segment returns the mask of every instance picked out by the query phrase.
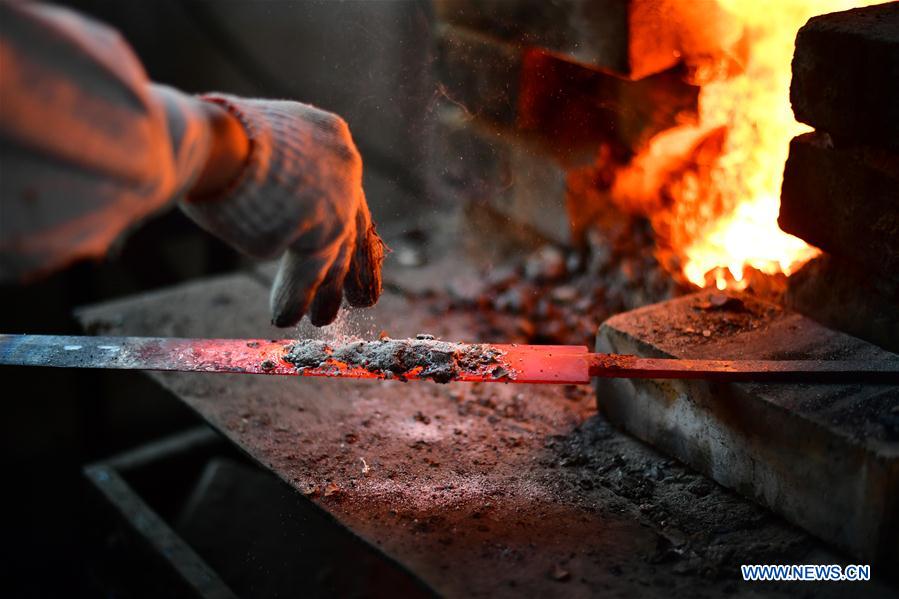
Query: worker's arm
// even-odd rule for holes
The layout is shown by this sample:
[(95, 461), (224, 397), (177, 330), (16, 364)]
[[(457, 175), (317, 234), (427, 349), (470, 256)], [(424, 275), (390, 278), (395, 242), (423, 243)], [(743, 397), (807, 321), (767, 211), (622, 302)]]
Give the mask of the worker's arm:
[(114, 30), (64, 9), (37, 4), (0, 2), (0, 280), (17, 280), (57, 269), (79, 258), (104, 256), (111, 244), (136, 223), (176, 201), (201, 226), (252, 256), (270, 258), (284, 254), (272, 295), (273, 322), (282, 326), (295, 323), (308, 311), (313, 322), (321, 325), (334, 320), (344, 293), (353, 305), (372, 305), (379, 295), (382, 245), (373, 228), (361, 186), (361, 161), (344, 122), (337, 116), (300, 103), (250, 100), (221, 95), (195, 97), (149, 82), (130, 48)]

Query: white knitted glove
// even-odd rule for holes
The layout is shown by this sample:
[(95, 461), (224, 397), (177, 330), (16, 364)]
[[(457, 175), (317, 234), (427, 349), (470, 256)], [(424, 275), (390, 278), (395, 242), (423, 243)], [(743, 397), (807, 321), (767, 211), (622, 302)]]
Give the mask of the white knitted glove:
[(258, 258), (282, 256), (270, 297), (273, 324), (280, 327), (295, 325), (307, 311), (314, 326), (330, 324), (338, 314), (343, 294), (352, 306), (373, 306), (382, 290), (380, 270), (385, 248), (372, 222), (361, 184), (362, 164), (346, 123), (338, 116), (298, 102), (253, 100), (215, 94), (202, 97), (226, 108), (242, 122), (251, 141), (250, 154), (242, 174), (226, 193), (211, 199), (183, 201), (181, 207), (198, 225), (245, 253)]

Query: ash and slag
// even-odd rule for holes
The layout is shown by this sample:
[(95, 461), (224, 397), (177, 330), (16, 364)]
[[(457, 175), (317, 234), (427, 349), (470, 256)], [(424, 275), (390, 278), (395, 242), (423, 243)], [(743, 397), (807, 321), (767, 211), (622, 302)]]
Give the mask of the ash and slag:
[(335, 346), (321, 340), (300, 340), (288, 345), (282, 359), (302, 371), (309, 369), (319, 370), (326, 374), (329, 367), (335, 367), (335, 375), (339, 370), (338, 365), (343, 364), (351, 368), (361, 368), (381, 378), (405, 380), (410, 377), (432, 380), (441, 383), (470, 377), (512, 380), (512, 375), (502, 359), (504, 352), (495, 347), (485, 344), (462, 344), (436, 340), (431, 335), (420, 335), (413, 339), (383, 339), (375, 341), (357, 341)]

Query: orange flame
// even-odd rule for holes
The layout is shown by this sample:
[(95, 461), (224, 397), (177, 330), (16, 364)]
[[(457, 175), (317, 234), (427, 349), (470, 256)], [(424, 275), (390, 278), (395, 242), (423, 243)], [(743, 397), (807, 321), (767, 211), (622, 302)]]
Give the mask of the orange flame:
[[(722, 15), (732, 17), (743, 30), (739, 40), (722, 40), (721, 52), (712, 59), (687, 61), (697, 82), (701, 83), (698, 122), (662, 132), (617, 177), (612, 196), (625, 207), (648, 215), (660, 239), (678, 256), (684, 277), (700, 287), (715, 284), (719, 288), (745, 288), (745, 267), (752, 267), (768, 274), (790, 274), (819, 251), (799, 239), (780, 230), (777, 223), (783, 171), (791, 138), (811, 129), (794, 120), (789, 98), (793, 47), (797, 31), (811, 16), (874, 3), (860, 0), (716, 0)], [(731, 74), (736, 62), (739, 74)]]

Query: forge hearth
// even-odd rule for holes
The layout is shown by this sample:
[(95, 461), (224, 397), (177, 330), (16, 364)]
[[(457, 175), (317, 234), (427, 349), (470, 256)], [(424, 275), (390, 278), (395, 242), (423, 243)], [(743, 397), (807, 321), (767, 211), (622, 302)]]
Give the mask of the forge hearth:
[[(897, 234), (895, 129), (896, 125), (897, 5), (889, 4), (815, 17), (795, 35), (813, 6), (793, 4), (788, 18), (765, 23), (745, 5), (721, 9), (716, 2), (579, 1), (502, 3), (441, 0), (436, 5), (435, 51), (443, 106), (438, 110), (432, 191), (448, 203), (467, 202), (477, 219), (489, 211), (563, 246), (583, 248), (586, 233), (613, 209), (651, 221), (656, 236), (654, 254), (677, 283), (755, 291), (776, 300), (786, 287), (785, 280), (821, 249), (894, 280)], [(819, 131), (788, 140), (804, 130), (790, 115), (789, 101), (797, 118)], [(850, 328), (871, 340), (879, 329), (856, 324)], [(778, 203), (787, 145), (789, 153), (778, 222)], [(794, 37), (793, 85), (787, 89)], [(813, 307), (796, 304), (797, 309), (815, 316)]]

